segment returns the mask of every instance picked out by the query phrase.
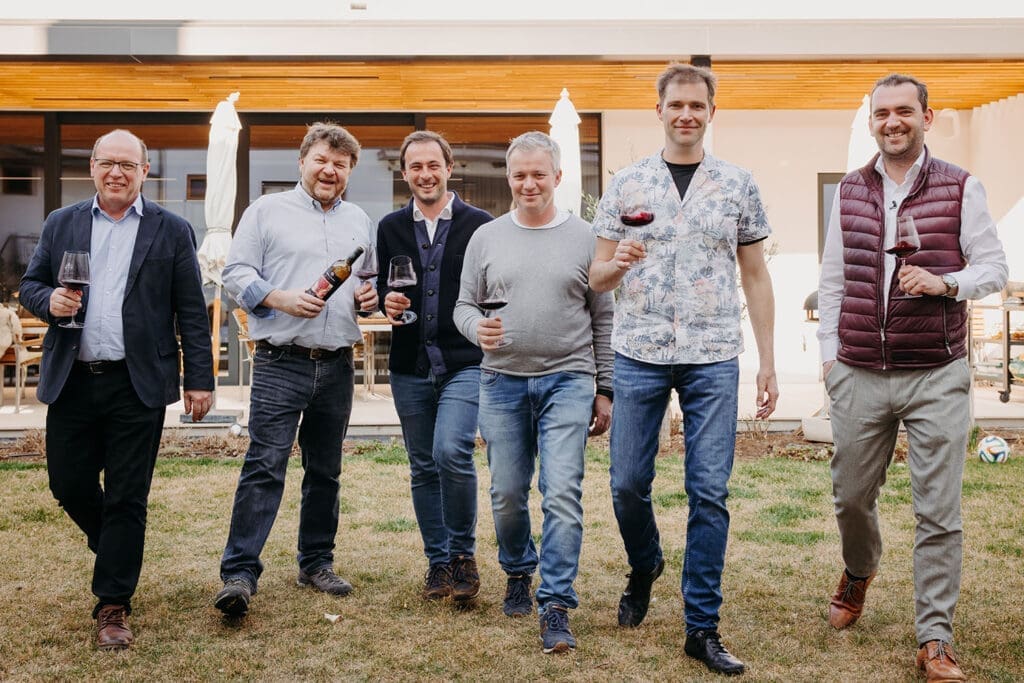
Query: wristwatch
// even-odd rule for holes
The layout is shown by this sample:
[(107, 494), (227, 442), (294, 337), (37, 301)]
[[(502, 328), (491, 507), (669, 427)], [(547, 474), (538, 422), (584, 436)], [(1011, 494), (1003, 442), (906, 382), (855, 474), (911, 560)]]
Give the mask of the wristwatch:
[(946, 288), (943, 296), (950, 297), (955, 297), (958, 292), (958, 282), (951, 274), (944, 274), (941, 279)]

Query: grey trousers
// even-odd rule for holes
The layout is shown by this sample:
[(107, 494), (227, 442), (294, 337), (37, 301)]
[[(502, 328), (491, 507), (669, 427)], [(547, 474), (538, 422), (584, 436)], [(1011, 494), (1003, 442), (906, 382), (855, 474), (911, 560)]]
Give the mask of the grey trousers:
[(831, 421), (836, 449), (831, 464), (835, 510), (846, 568), (855, 576), (867, 576), (878, 569), (882, 551), (877, 501), (891, 459), (901, 420), (907, 430), (913, 507), (917, 522), (914, 547), (915, 627), (918, 644), (937, 639), (951, 642), (953, 617), (960, 590), (962, 555), (961, 489), (969, 426), (969, 368), (965, 358), (938, 368), (922, 370), (871, 371), (836, 362), (825, 381), (831, 401)]

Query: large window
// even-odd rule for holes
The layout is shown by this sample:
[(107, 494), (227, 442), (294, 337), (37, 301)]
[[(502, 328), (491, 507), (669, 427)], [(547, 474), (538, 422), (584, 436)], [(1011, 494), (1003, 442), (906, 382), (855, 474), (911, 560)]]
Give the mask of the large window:
[(41, 115), (1, 115), (0, 120), (0, 302), (5, 303), (11, 301), (37, 242), (44, 218), (44, 123)]

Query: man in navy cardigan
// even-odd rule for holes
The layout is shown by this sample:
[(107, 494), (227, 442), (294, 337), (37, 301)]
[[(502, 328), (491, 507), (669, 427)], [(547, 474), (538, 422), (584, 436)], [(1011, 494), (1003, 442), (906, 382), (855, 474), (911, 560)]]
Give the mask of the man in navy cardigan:
[[(141, 570), (149, 490), (163, 426), (166, 405), (178, 401), (180, 383), (178, 334), (184, 366), (184, 409), (198, 422), (210, 408), (214, 383), (208, 316), (201, 285), (194, 232), (188, 222), (140, 196), (149, 167), (146, 144), (126, 130), (114, 130), (96, 140), (89, 167), (97, 192), (94, 198), (53, 212), (45, 222), (40, 240), (21, 283), (20, 300), (30, 312), (51, 324), (44, 340), (38, 398), (49, 405), (46, 423), (46, 456), (51, 492), (70, 517), (86, 534), (89, 548), (96, 554), (92, 587), (98, 601), (93, 613), (98, 625), (98, 646), (102, 649), (123, 649), (134, 641), (126, 620)], [(92, 278), (87, 293), (61, 286), (60, 268), (64, 251), (89, 252)], [(83, 329), (64, 328), (58, 324), (81, 310), (86, 301)]]
[[(444, 137), (429, 131), (416, 131), (405, 138), (400, 151), (401, 170), (414, 198), (407, 206), (384, 217), (378, 225), (378, 258), (382, 268), (377, 288), (383, 298), (385, 311), (393, 322), (406, 308), (412, 308), (419, 318), (408, 325), (394, 324), (389, 365), (392, 390), (410, 462), (412, 499), (428, 562), (423, 597), (432, 600), (450, 597), (457, 602), (468, 602), (478, 595), (480, 584), (475, 555), (477, 504), (477, 481), (473, 456), (477, 426), (480, 350), (464, 338), (454, 325), (452, 315), (458, 295), (465, 247), (477, 227), (493, 219), (490, 214), (467, 204), (446, 187), (453, 168), (452, 150)], [(387, 263), (398, 254), (412, 257), (418, 283), (404, 294), (387, 290)]]

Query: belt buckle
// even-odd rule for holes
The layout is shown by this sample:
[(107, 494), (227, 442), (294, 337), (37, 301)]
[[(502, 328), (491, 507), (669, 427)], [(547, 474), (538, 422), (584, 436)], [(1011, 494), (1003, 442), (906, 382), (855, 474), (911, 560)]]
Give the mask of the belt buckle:
[(319, 360), (327, 357), (329, 352), (324, 349), (318, 348), (310, 348), (309, 351), (309, 358), (312, 360)]
[(86, 361), (85, 364), (87, 369), (90, 374), (98, 375), (104, 373), (104, 361)]

